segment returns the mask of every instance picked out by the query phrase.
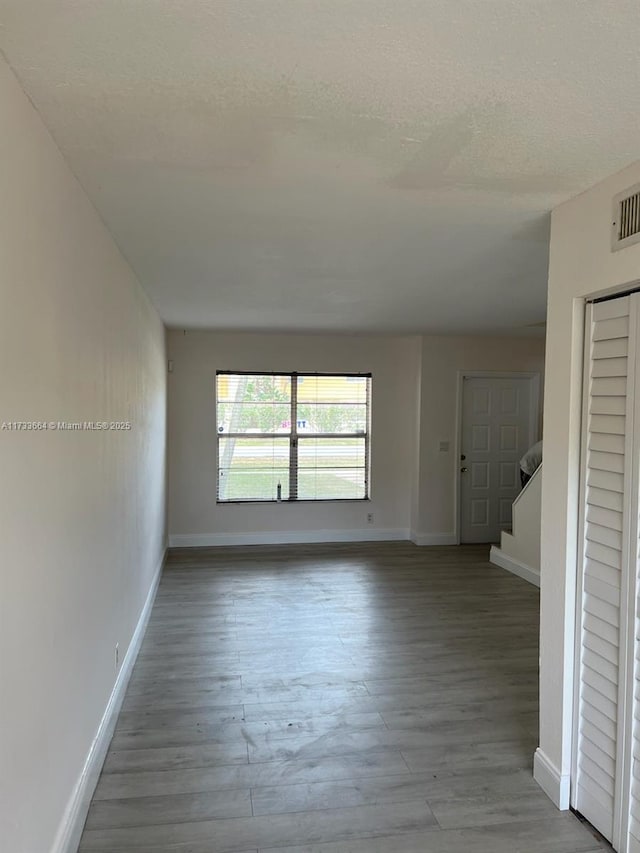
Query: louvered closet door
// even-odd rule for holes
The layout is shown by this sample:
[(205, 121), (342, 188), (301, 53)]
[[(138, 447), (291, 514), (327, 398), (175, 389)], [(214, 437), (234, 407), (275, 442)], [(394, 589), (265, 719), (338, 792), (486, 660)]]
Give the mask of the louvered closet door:
[(574, 806), (609, 840), (619, 847), (627, 833), (621, 833), (624, 822), (620, 810), (624, 786), (624, 740), (622, 726), (625, 697), (626, 652), (628, 639), (626, 596), (628, 585), (628, 549), (625, 545), (629, 520), (629, 447), (633, 436), (629, 434), (633, 400), (628, 381), (630, 340), (631, 298), (626, 297), (588, 306), (585, 354), (585, 402), (583, 418), (582, 567), (579, 578), (582, 601), (579, 653), (578, 735), (575, 764), (573, 798)]

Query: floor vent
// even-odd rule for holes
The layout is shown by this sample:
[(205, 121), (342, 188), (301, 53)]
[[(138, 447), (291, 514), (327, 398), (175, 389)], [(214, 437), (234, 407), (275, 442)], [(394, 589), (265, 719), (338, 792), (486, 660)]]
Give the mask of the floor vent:
[(614, 197), (614, 208), (612, 234), (612, 251), (620, 249), (640, 241), (640, 184)]

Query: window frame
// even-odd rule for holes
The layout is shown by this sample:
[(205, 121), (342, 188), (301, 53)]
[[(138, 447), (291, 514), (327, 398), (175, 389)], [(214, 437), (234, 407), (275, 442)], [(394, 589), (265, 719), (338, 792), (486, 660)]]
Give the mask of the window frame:
[[(371, 461), (371, 404), (373, 376), (371, 372), (356, 373), (352, 372), (329, 373), (325, 372), (277, 371), (216, 370), (215, 391), (215, 419), (217, 425), (218, 397), (218, 377), (223, 376), (260, 376), (285, 377), (291, 380), (291, 391), (290, 410), (291, 432), (285, 435), (274, 433), (250, 433), (255, 439), (270, 439), (276, 437), (289, 439), (289, 496), (280, 501), (276, 498), (268, 499), (251, 498), (231, 499), (219, 499), (220, 478), (220, 440), (227, 438), (246, 438), (247, 433), (220, 433), (216, 426), (216, 505), (289, 503), (294, 504), (304, 503), (353, 502), (358, 503), (371, 501), (370, 477)], [(365, 495), (360, 498), (298, 498), (297, 493), (299, 467), (298, 462), (299, 439), (298, 434), (297, 401), (298, 379), (306, 377), (314, 378), (323, 377), (347, 379), (351, 378), (366, 379), (366, 424), (364, 432), (346, 433), (315, 433), (305, 437), (317, 439), (364, 439), (364, 483)], [(295, 497), (290, 497), (293, 490)]]

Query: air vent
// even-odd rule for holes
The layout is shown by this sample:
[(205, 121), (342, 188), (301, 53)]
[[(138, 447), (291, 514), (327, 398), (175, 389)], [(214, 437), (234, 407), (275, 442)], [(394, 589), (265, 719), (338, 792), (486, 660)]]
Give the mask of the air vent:
[(612, 228), (612, 250), (621, 249), (640, 241), (640, 185), (636, 185), (615, 197)]

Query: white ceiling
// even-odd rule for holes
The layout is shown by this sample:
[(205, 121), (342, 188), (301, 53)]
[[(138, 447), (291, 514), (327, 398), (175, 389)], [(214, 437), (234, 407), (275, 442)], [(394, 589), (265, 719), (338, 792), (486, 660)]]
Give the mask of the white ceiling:
[(640, 8), (637, 0), (0, 0), (0, 46), (166, 322), (172, 326), (257, 329), (477, 332), (521, 331), (545, 318), (549, 209), (640, 156)]

